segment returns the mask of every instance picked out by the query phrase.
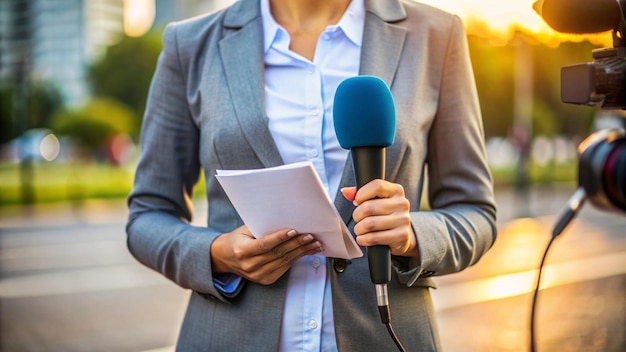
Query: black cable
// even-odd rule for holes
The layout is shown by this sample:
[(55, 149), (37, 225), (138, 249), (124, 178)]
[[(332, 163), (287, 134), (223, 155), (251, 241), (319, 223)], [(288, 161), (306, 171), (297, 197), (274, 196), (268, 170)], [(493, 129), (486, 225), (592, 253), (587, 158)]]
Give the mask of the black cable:
[(392, 339), (400, 352), (407, 352), (403, 346), (399, 340), (393, 329), (391, 325), (391, 316), (389, 307), (387, 287), (386, 282), (381, 284), (376, 284), (377, 305), (382, 323), (386, 325), (388, 331)]
[(540, 264), (535, 288), (532, 302), (530, 322), (530, 352), (536, 352), (536, 345), (535, 326), (537, 301), (539, 292), (542, 273), (545, 261), (550, 248), (556, 238), (557, 238), (558, 234), (556, 236), (552, 236), (546, 247)]
[(397, 347), (399, 351), (404, 352), (406, 352), (405, 348), (403, 346), (396, 335), (391, 324), (392, 323), (389, 323), (385, 324), (390, 335)]
[(548, 253), (554, 241), (565, 229), (581, 209), (586, 201), (587, 195), (584, 187), (579, 187), (573, 195), (569, 199), (564, 210), (557, 220), (557, 222), (553, 228), (552, 235), (544, 251), (539, 267), (532, 303), (530, 321), (530, 352), (536, 352), (536, 342), (535, 325), (538, 297), (543, 269)]
[(399, 351), (406, 352), (405, 348), (404, 348), (392, 327), (391, 322), (389, 305), (388, 304), (384, 305), (379, 305), (378, 308), (382, 323), (386, 325), (389, 334), (396, 345)]

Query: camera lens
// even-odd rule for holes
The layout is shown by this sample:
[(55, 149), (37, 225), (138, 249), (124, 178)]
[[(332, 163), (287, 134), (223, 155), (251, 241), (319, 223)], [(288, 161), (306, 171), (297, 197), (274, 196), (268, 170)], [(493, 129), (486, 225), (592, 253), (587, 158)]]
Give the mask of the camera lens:
[(599, 130), (588, 137), (580, 145), (579, 183), (584, 189), (590, 201), (596, 206), (602, 209), (612, 211), (626, 211), (626, 132), (622, 129)]
[(608, 196), (618, 208), (626, 209), (626, 141), (620, 140), (622, 142), (614, 142), (615, 146), (609, 153), (604, 170), (604, 174), (606, 187), (606, 192)]

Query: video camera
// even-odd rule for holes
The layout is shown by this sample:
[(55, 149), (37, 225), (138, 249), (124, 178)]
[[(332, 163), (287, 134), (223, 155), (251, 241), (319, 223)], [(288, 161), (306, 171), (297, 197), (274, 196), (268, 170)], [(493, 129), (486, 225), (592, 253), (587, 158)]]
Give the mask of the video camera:
[[(624, 37), (626, 30), (626, 0), (538, 0), (532, 6), (554, 30), (565, 33), (582, 34), (606, 32), (612, 30), (613, 48), (592, 50), (593, 62), (563, 67), (561, 71), (561, 99), (565, 103), (594, 106), (604, 109), (626, 109), (626, 41)], [(536, 318), (536, 310), (543, 266), (552, 243), (563, 231), (588, 199), (598, 208), (609, 211), (626, 212), (626, 131), (622, 128), (597, 130), (579, 144), (578, 188), (568, 202), (565, 210), (558, 219), (542, 258), (534, 292), (531, 311), (530, 340), (531, 352), (536, 352), (535, 322)]]
[[(538, 0), (533, 5), (534, 10), (555, 30), (562, 33), (581, 34), (599, 33), (612, 30), (613, 47), (592, 50), (593, 62), (579, 64), (563, 67), (561, 71), (561, 99), (565, 103), (594, 106), (604, 109), (626, 109), (626, 22), (626, 0)], [(561, 233), (588, 198), (598, 208), (609, 211), (626, 212), (626, 130), (617, 128), (595, 131), (579, 145), (578, 189), (569, 201), (565, 212), (559, 220), (553, 232), (554, 237)]]
[[(605, 48), (592, 50), (593, 62), (563, 67), (561, 73), (562, 101), (566, 103), (595, 106), (599, 106), (604, 109), (626, 109), (626, 40), (623, 36), (626, 31), (625, 13), (626, 1), (606, 0), (601, 1), (593, 2), (594, 6), (591, 10), (599, 8), (602, 13), (593, 21), (604, 20), (605, 26), (596, 26), (585, 28), (589, 30), (613, 30), (613, 48)], [(547, 4), (550, 5), (550, 0), (546, 0)], [(584, 26), (584, 21), (578, 26)]]

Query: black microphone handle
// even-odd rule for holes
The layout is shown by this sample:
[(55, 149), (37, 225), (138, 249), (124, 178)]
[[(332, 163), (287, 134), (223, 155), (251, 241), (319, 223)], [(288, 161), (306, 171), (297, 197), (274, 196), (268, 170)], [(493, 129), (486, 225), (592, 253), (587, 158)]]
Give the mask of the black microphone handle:
[[(385, 171), (386, 151), (384, 147), (372, 147), (366, 146), (364, 147), (355, 147), (351, 148), (351, 154), (353, 162), (354, 173), (358, 189), (375, 179), (385, 179)], [(371, 279), (374, 284), (387, 284), (391, 279), (391, 264), (390, 247), (383, 245), (375, 245), (367, 247), (368, 261)]]

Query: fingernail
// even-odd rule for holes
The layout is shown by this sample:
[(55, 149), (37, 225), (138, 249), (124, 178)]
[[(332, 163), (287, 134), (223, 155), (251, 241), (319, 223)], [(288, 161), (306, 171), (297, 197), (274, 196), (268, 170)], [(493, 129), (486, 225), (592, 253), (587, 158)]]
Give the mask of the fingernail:
[(324, 249), (323, 245), (319, 242), (318, 243), (318, 251), (320, 252), (324, 251)]
[(310, 234), (308, 234), (303, 237), (303, 241), (306, 242), (304, 243), (312, 241), (315, 238)]
[(292, 229), (293, 230), (291, 230), (287, 233), (288, 237), (295, 237), (293, 236), (297, 235), (297, 231)]

